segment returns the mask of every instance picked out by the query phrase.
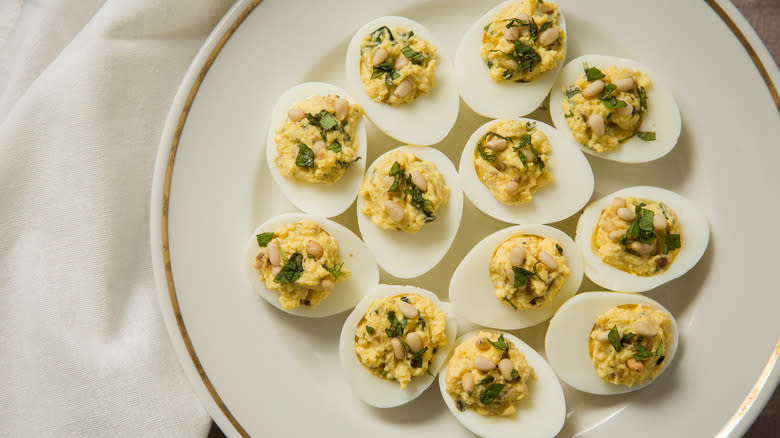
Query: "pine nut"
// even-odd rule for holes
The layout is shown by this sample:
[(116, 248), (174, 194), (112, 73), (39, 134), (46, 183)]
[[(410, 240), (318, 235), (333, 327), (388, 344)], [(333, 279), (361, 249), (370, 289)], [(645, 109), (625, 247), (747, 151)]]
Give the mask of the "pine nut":
[(349, 103), (346, 99), (340, 98), (334, 103), (335, 109), (335, 116), (339, 121), (343, 121), (347, 115), (349, 110)]
[(558, 269), (558, 264), (552, 255), (547, 252), (543, 250), (538, 253), (537, 257), (550, 271), (554, 271)]
[(401, 222), (404, 217), (404, 212), (402, 207), (395, 202), (391, 200), (385, 200), (384, 205), (386, 211), (390, 217), (394, 222)]
[(609, 332), (607, 331), (601, 331), (596, 335), (595, 339), (600, 342), (606, 342), (609, 340), (608, 335)]
[(614, 231), (610, 232), (608, 236), (610, 240), (616, 241), (620, 239), (624, 236), (625, 236), (625, 231), (621, 230), (612, 230)]
[(465, 392), (470, 394), (474, 390), (475, 384), (475, 378), (471, 372), (466, 372), (461, 378), (461, 383), (462, 387)]
[(617, 209), (625, 207), (626, 203), (624, 199), (620, 197), (615, 197), (610, 205), (614, 208)]
[(305, 113), (301, 110), (296, 108), (292, 108), (288, 110), (288, 116), (293, 122), (298, 121), (304, 118), (305, 117)]
[(269, 260), (272, 266), (280, 266), (281, 262), (281, 254), (278, 245), (275, 241), (272, 241), (266, 246)]
[(317, 158), (323, 158), (326, 149), (325, 142), (321, 140), (316, 140), (312, 147), (312, 150), (314, 154)]
[(526, 255), (526, 251), (524, 247), (520, 246), (516, 246), (511, 249), (509, 256), (510, 262), (513, 266), (521, 266), (525, 260)]
[(626, 103), (626, 106), (618, 108), (617, 108), (616, 112), (619, 116), (624, 117), (630, 117), (633, 113), (634, 109), (632, 105), (627, 101), (622, 99), (618, 99), (616, 100), (622, 102)]
[(428, 187), (427, 182), (423, 176), (421, 172), (415, 170), (415, 171), (410, 172), (411, 179), (413, 184), (419, 188), (421, 192), (427, 192)]
[(322, 280), (321, 279), (320, 286), (325, 290), (330, 291), (334, 289), (335, 287), (335, 282), (330, 279), (326, 278)]
[(494, 137), (485, 143), (485, 146), (490, 149), (497, 152), (501, 152), (507, 148), (507, 142), (505, 139)]
[(506, 282), (510, 287), (514, 287), (514, 283), (515, 279), (514, 270), (510, 269), (506, 269), (508, 270), (505, 270)]
[(399, 299), (396, 303), (399, 309), (404, 316), (408, 318), (416, 318), (418, 315), (418, 309), (413, 305)]
[(501, 62), (502, 68), (503, 66), (506, 70), (514, 72), (518, 70), (519, 69), (519, 65), (515, 60), (511, 59), (506, 59)]
[(505, 381), (510, 381), (514, 380), (512, 376), (512, 372), (514, 369), (514, 364), (509, 358), (505, 358), (500, 360), (498, 364), (498, 368), (501, 374)]
[(662, 231), (666, 230), (667, 226), (667, 222), (663, 215), (657, 214), (655, 214), (653, 218), (653, 226), (656, 231)]
[(623, 91), (628, 91), (632, 90), (634, 86), (634, 82), (632, 78), (628, 77), (629, 78), (616, 79), (618, 80), (613, 81), (613, 83), (617, 88), (618, 90)]
[(280, 267), (282, 266), (276, 266), (271, 268), (271, 277), (274, 278), (278, 275), (282, 268)]
[(406, 96), (411, 92), (413, 88), (413, 84), (411, 79), (407, 78), (402, 81), (396, 88), (393, 94), (398, 97), (402, 98)]
[(496, 364), (491, 360), (485, 357), (481, 356), (476, 356), (474, 360), (474, 365), (478, 370), (483, 371), (489, 371), (495, 368)]
[(409, 64), (409, 60), (403, 55), (397, 57), (395, 61), (394, 68), (395, 70), (399, 70)]
[(605, 84), (602, 80), (598, 79), (591, 83), (581, 91), (583, 97), (587, 98), (591, 98), (599, 95), (604, 88)]
[(316, 258), (322, 257), (324, 250), (322, 246), (317, 242), (313, 240), (307, 240), (305, 244), (305, 248), (307, 253), (312, 256)]
[(617, 210), (617, 214), (622, 220), (627, 221), (633, 221), (636, 217), (635, 211), (633, 209), (626, 207), (624, 207)]
[(548, 46), (556, 41), (560, 35), (558, 29), (553, 27), (550, 27), (537, 37), (539, 42), (542, 46)]
[(651, 253), (655, 249), (654, 245), (636, 241), (631, 244), (631, 248), (635, 251), (639, 253), (641, 255), (646, 255)]
[(506, 185), (505, 189), (508, 195), (510, 196), (514, 196), (519, 192), (520, 188), (519, 184), (515, 181), (511, 181)]
[(374, 54), (372, 58), (372, 64), (375, 66), (380, 64), (387, 60), (389, 56), (389, 52), (384, 48), (379, 48)]
[(591, 128), (594, 133), (598, 136), (602, 136), (605, 131), (605, 125), (604, 118), (599, 114), (591, 114), (588, 120), (588, 124)]
[(658, 331), (652, 324), (645, 320), (640, 319), (633, 324), (633, 328), (637, 335), (648, 337), (652, 337), (658, 335)]
[(409, 332), (406, 337), (406, 341), (410, 348), (412, 352), (416, 352), (420, 351), (423, 347), (423, 342), (419, 335), (415, 332)]
[(504, 35), (505, 39), (509, 41), (514, 41), (518, 39), (520, 35), (520, 29), (517, 27), (512, 27), (510, 28), (505, 30)]
[(390, 339), (391, 346), (393, 350), (394, 356), (397, 359), (404, 359), (406, 354), (404, 347), (399, 339), (394, 337)]
[(536, 158), (530, 150), (526, 148), (522, 148), (521, 150), (526, 160), (526, 163), (532, 163), (534, 162)]

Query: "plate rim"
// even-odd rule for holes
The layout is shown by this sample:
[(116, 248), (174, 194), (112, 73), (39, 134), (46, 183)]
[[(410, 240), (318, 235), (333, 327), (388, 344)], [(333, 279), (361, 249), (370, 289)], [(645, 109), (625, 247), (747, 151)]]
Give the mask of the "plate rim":
[[(196, 54), (186, 72), (173, 100), (166, 118), (156, 156), (150, 199), (150, 240), (152, 264), (158, 301), (165, 325), (179, 362), (193, 390), (208, 413), (226, 435), (249, 437), (249, 433), (241, 425), (221, 398), (204, 369), (190, 339), (178, 302), (171, 265), (168, 235), (168, 218), (171, 182), (177, 149), (192, 104), (207, 73), (223, 48), (238, 28), (263, 0), (239, 0), (219, 21)], [(715, 12), (746, 51), (763, 80), (780, 114), (780, 92), (772, 78), (780, 79), (780, 73), (767, 48), (737, 8), (729, 0), (705, 0), (706, 4)], [(716, 437), (740, 436), (748, 430), (765, 406), (780, 381), (780, 336), (777, 341), (761, 373), (733, 415), (721, 428)]]

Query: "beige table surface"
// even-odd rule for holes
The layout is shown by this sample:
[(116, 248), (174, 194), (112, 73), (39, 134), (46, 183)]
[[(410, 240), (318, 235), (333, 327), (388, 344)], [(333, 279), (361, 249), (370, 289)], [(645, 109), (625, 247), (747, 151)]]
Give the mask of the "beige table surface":
[[(772, 55), (776, 64), (780, 65), (780, 0), (731, 0), (737, 7), (756, 31)], [(759, 438), (780, 436), (780, 390), (776, 390), (772, 398), (745, 436), (745, 438)], [(213, 422), (208, 438), (224, 438), (224, 436)]]

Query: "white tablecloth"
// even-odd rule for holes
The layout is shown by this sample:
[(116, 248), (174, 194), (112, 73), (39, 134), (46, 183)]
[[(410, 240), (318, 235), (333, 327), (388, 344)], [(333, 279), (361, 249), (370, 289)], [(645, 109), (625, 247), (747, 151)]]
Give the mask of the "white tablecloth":
[(158, 309), (150, 259), (148, 222), (153, 164), (164, 120), (179, 82), (200, 45), (230, 5), (229, 1), (201, 0), (42, 0), (38, 1), (0, 0), (0, 297), (0, 436), (206, 436), (210, 420), (191, 390), (175, 356)]

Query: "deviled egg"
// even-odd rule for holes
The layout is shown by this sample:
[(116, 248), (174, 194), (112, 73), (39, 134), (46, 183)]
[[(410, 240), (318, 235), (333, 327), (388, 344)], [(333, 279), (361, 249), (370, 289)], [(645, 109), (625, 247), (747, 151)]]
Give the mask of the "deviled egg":
[(603, 55), (583, 55), (571, 61), (563, 68), (552, 89), (550, 101), (550, 113), (556, 127), (588, 154), (615, 161), (633, 163), (652, 161), (665, 155), (676, 145), (681, 129), (681, 121), (679, 109), (672, 94), (664, 85), (656, 73), (636, 61)]
[(434, 36), (421, 24), (407, 18), (395, 16), (386, 16), (372, 20), (357, 31), (348, 45), (346, 60), (346, 76), (350, 87), (369, 118), (386, 134), (402, 142), (417, 145), (429, 145), (440, 142), (454, 125), (459, 109), (459, 96), (455, 86), (450, 61), (439, 49)]
[(577, 295), (562, 305), (550, 322), (545, 341), (545, 348), (550, 364), (561, 379), (577, 390), (600, 395), (619, 394), (641, 389), (655, 380), (667, 368), (675, 356), (679, 339), (679, 331), (676, 320), (670, 312), (654, 300), (641, 295), (612, 292), (585, 292)]
[(462, 186), (468, 198), (483, 212), (500, 220), (511, 223), (549, 223), (566, 219), (581, 209), (591, 197), (594, 186), (593, 172), (585, 156), (570, 142), (563, 139), (559, 131), (545, 123), (523, 118), (488, 121), (477, 129), (468, 140), (461, 155), (459, 171)]
[(455, 61), (455, 77), (459, 92), (465, 103), (478, 114), (492, 118), (507, 118), (525, 115), (536, 109), (548, 94), (565, 58), (567, 45), (566, 22), (556, 3), (533, 0), (505, 1), (489, 11), (475, 22), (465, 34), (456, 52)]
[(581, 284), (583, 273), (582, 256), (574, 241), (560, 230), (544, 225), (521, 225), (507, 228), (490, 235), (478, 243), (464, 258), (453, 273), (449, 289), (450, 300), (459, 316), (479, 325), (509, 330), (524, 328), (537, 324), (551, 317), (559, 306), (574, 295)]
[(576, 241), (585, 258), (585, 274), (595, 283), (608, 289), (630, 292), (642, 292), (659, 286), (686, 273), (699, 261), (707, 247), (709, 239), (709, 226), (707, 220), (698, 208), (685, 198), (671, 191), (651, 186), (639, 186), (623, 189), (594, 202), (585, 208), (577, 224)]
[(459, 338), (455, 349), (445, 368), (439, 373), (439, 387), (446, 404), (458, 421), (474, 433), (482, 437), (505, 438), (518, 436), (543, 438), (556, 435), (562, 427), (566, 417), (565, 400), (561, 386), (551, 367), (536, 351), (512, 334), (481, 330), (471, 332)]
[(331, 217), (340, 214), (350, 206), (357, 195), (365, 165), (367, 146), (366, 135), (361, 106), (342, 89), (333, 85), (315, 82), (301, 83), (286, 91), (277, 101), (272, 112), (266, 147), (266, 159), (271, 174), (283, 194), (298, 208), (308, 213), (323, 217)]
[(430, 386), (453, 346), (457, 333), (457, 324), (454, 316), (436, 295), (426, 290), (411, 286), (382, 285), (365, 296), (346, 319), (340, 335), (340, 360), (348, 381), (359, 398), (372, 406), (383, 408), (399, 406), (414, 399)]
[(348, 229), (332, 221), (299, 213), (289, 213), (270, 218), (253, 232), (247, 245), (243, 261), (249, 282), (260, 296), (279, 309), (298, 316), (321, 317), (332, 315), (354, 307), (367, 291), (373, 289), (378, 283), (379, 274), (374, 256), (358, 237)]
[(435, 266), (447, 252), (458, 230), (462, 214), (463, 197), (455, 168), (448, 158), (437, 149), (404, 146), (392, 150), (379, 157), (369, 168), (364, 178), (357, 204), (358, 227), (367, 245), (375, 251), (379, 265), (386, 271), (397, 278), (412, 278), (423, 274)]

